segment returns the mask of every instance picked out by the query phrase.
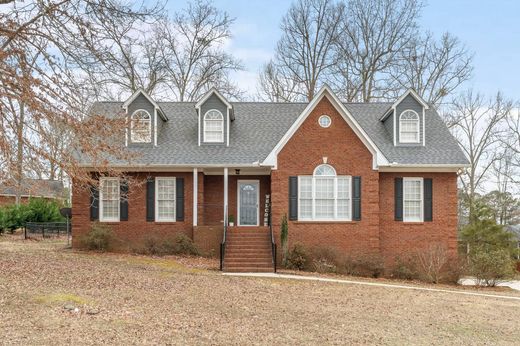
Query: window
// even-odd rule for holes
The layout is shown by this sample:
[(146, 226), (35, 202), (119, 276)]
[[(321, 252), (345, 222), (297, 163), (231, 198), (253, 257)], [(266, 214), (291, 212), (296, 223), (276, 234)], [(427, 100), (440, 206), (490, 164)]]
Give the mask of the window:
[(224, 118), (221, 112), (214, 109), (207, 112), (204, 117), (204, 142), (224, 142)]
[(138, 110), (133, 113), (131, 120), (131, 138), (132, 142), (141, 143), (147, 143), (151, 142), (151, 119), (150, 115), (147, 111), (143, 110)]
[(419, 116), (415, 111), (411, 110), (406, 110), (401, 113), (399, 120), (400, 142), (405, 143), (419, 143), (420, 139), (419, 130), (420, 132)]
[(299, 176), (299, 209), (298, 214), (300, 220), (345, 220), (343, 221), (351, 220), (351, 176), (337, 176), (334, 168), (326, 164), (316, 167), (313, 176)]
[(324, 128), (326, 128), (330, 127), (331, 123), (331, 118), (327, 115), (324, 115), (320, 116), (318, 121), (320, 126)]
[(120, 187), (118, 178), (100, 178), (100, 194), (99, 198), (100, 204), (100, 221), (113, 222), (119, 221), (120, 217)]
[(156, 210), (155, 221), (167, 221), (171, 222), (176, 220), (175, 209), (176, 209), (175, 200), (175, 190), (176, 182), (175, 178), (156, 178), (156, 190), (155, 194), (156, 198)]
[(403, 221), (408, 222), (423, 222), (423, 178), (403, 178)]

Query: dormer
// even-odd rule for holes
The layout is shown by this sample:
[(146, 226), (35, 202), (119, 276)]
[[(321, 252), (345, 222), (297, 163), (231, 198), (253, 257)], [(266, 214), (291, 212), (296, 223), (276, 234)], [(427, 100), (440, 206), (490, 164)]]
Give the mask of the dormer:
[(196, 103), (195, 107), (198, 117), (198, 145), (222, 145), (229, 146), (229, 134), (230, 122), (234, 120), (233, 106), (214, 88), (212, 88)]
[(392, 138), (394, 146), (425, 146), (425, 133), (426, 111), (430, 106), (412, 89), (408, 89), (389, 109), (380, 120), (384, 123), (385, 127)]
[(162, 122), (168, 121), (168, 119), (158, 104), (142, 89), (139, 89), (131, 95), (130, 98), (125, 101), (122, 106), (126, 113), (128, 126), (126, 130), (126, 136), (125, 145), (152, 145), (157, 146), (157, 134)]

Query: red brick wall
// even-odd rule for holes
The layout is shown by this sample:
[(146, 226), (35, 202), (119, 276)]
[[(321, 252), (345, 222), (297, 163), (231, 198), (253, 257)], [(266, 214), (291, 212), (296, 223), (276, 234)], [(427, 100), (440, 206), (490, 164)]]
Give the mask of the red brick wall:
[[(309, 246), (325, 246), (334, 247), (347, 254), (371, 254), (379, 252), (379, 173), (372, 169), (372, 155), (326, 97), (316, 107), (278, 155), (278, 169), (272, 172), (271, 178), (273, 227), (278, 241), (280, 224), (283, 214), (288, 214), (288, 184), (289, 176), (312, 175), (315, 167), (323, 163), (323, 157), (328, 157), (328, 163), (334, 167), (338, 175), (362, 176), (362, 220), (351, 222), (305, 222), (289, 221), (289, 245), (301, 242)], [(328, 129), (320, 127), (318, 123), (318, 117), (324, 114), (330, 115), (332, 122)]]
[[(380, 225), (381, 251), (388, 266), (392, 265), (397, 257), (403, 258), (416, 252), (428, 250), (430, 246), (440, 243), (448, 249), (450, 257), (456, 258), (457, 254), (457, 173), (432, 173), (428, 174), (406, 173), (380, 173)], [(408, 223), (400, 221), (394, 221), (394, 181), (395, 177), (417, 177), (432, 178), (433, 192), (433, 221), (421, 223)]]
[[(130, 186), (128, 200), (129, 205), (128, 216), (128, 221), (114, 222), (104, 223), (110, 225), (119, 240), (115, 250), (126, 251), (131, 251), (138, 248), (146, 238), (152, 236), (165, 238), (174, 236), (179, 233), (183, 233), (192, 238), (194, 233), (192, 233), (193, 177), (193, 173), (164, 173), (140, 173), (132, 174), (135, 178), (143, 183), (138, 186)], [(143, 184), (148, 176), (154, 176), (183, 177), (185, 186), (184, 205), (184, 221), (180, 222), (146, 222), (146, 184)], [(90, 197), (88, 189), (73, 185), (73, 191), (72, 204), (73, 246), (77, 248), (80, 237), (88, 232), (91, 224), (90, 217)]]

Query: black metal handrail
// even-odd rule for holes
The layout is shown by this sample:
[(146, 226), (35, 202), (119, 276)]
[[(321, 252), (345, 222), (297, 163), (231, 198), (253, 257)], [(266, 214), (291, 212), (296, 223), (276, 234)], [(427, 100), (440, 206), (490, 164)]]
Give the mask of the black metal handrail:
[(220, 271), (224, 270), (223, 269), (225, 252), (226, 241), (226, 237), (228, 224), (228, 210), (226, 205), (225, 209), (223, 227), (223, 237), (222, 241), (220, 245)]
[(276, 260), (277, 248), (274, 237), (274, 233), (272, 227), (272, 226), (271, 205), (269, 203), (269, 217), (268, 222), (269, 220), (269, 225), (271, 240), (272, 260), (274, 271), (276, 274), (277, 270), (277, 265)]

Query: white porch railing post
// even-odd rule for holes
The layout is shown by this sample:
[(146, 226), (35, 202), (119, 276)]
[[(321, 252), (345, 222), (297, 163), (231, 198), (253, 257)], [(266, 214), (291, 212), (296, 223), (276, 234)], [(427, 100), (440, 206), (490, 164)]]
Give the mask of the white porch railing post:
[(224, 168), (224, 211), (223, 209), (224, 217), (224, 223), (226, 226), (228, 221), (227, 218), (228, 196), (228, 167)]
[(198, 169), (194, 167), (193, 172), (193, 226), (197, 226), (198, 222)]

